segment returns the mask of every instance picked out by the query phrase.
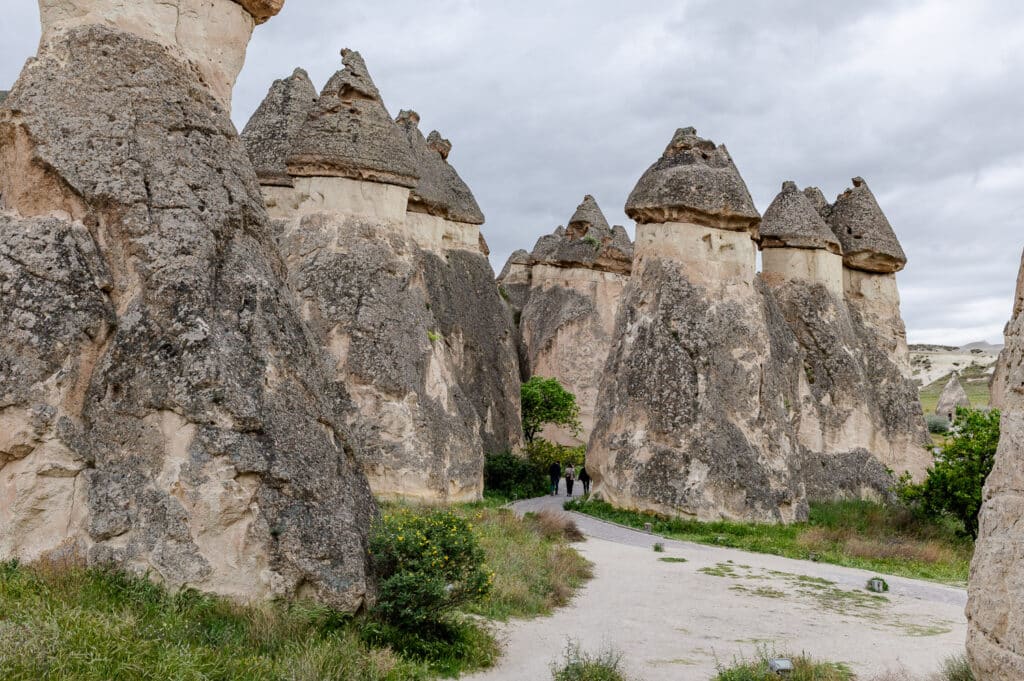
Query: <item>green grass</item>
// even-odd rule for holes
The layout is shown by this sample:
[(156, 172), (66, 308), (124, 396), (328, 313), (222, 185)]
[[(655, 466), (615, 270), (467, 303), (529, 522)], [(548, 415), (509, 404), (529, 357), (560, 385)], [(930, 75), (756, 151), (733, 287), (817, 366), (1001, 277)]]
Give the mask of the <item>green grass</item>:
[[(973, 407), (986, 407), (990, 405), (989, 375), (984, 367), (977, 363), (973, 363), (960, 371), (960, 379), (967, 393)], [(947, 374), (930, 384), (921, 388), (919, 392), (921, 404), (925, 414), (934, 414), (942, 391), (952, 374)]]
[(844, 663), (821, 662), (815, 661), (806, 656), (795, 657), (787, 655), (779, 655), (762, 650), (755, 661), (738, 660), (728, 667), (719, 664), (716, 676), (711, 681), (775, 681), (781, 677), (769, 670), (769, 661), (776, 657), (785, 657), (792, 660), (794, 668), (785, 678), (794, 681), (851, 681), (856, 678), (851, 669)]
[(595, 654), (586, 652), (581, 649), (579, 643), (569, 639), (562, 659), (551, 665), (552, 681), (627, 681), (627, 677), (621, 669), (621, 654), (609, 648)]
[(426, 665), (405, 661), (387, 649), (371, 649), (361, 642), (357, 622), (327, 608), (309, 603), (277, 604), (243, 607), (223, 599), (186, 590), (175, 594), (147, 580), (108, 570), (29, 568), (6, 562), (0, 568), (0, 675), (6, 681), (72, 680), (76, 681), (139, 680), (265, 681), (277, 680), (400, 681), (432, 678)]
[(684, 563), (688, 562), (686, 558), (678, 557), (662, 557), (658, 559), (660, 562), (673, 563)]
[(801, 559), (809, 559), (881, 573), (962, 585), (966, 583), (973, 547), (971, 540), (958, 536), (954, 524), (923, 519), (904, 509), (865, 501), (848, 501), (812, 504), (809, 522), (786, 525), (728, 522), (706, 522), (617, 509), (604, 502), (593, 500), (574, 500), (566, 503), (566, 508), (639, 529), (650, 522), (656, 534), (675, 539), (722, 546)]

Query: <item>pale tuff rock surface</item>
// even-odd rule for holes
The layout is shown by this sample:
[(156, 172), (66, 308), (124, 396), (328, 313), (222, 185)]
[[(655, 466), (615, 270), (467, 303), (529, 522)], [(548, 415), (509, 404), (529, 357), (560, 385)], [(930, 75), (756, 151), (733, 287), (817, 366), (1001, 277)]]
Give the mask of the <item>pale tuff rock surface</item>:
[(235, 0), (39, 0), (43, 45), (68, 30), (87, 25), (101, 25), (131, 33), (169, 48), (180, 58), (188, 61), (198, 69), (201, 80), (210, 90), (224, 109), (230, 111), (233, 86), (244, 63), (246, 49), (254, 28), (257, 16), (267, 17), (271, 7), (281, 8), (284, 0), (246, 0), (240, 3)]
[(750, 232), (757, 229), (758, 217), (742, 179), (723, 148), (698, 138), (691, 127), (678, 132), (662, 158), (642, 178), (627, 203), (627, 211), (638, 220), (635, 263), (631, 279), (624, 292), (597, 404), (596, 422), (589, 442), (588, 469), (595, 477), (597, 494), (616, 505), (699, 517), (786, 521), (805, 518), (807, 509), (798, 472), (801, 448), (790, 420), (802, 367), (797, 345), (780, 312), (754, 276), (755, 249)]
[[(602, 371), (613, 337), (616, 313), (632, 266), (633, 246), (622, 226), (610, 227), (593, 197), (587, 195), (569, 222), (569, 229), (559, 228), (552, 234), (540, 238), (532, 253), (523, 258), (524, 251), (513, 255), (499, 280), (511, 299), (522, 297), (520, 326), (527, 375), (558, 378), (576, 396), (583, 428), (580, 441), (566, 431), (552, 428), (544, 433), (546, 438), (572, 445), (586, 443), (592, 429)], [(521, 264), (530, 268), (524, 283), (521, 271), (511, 270)]]
[(955, 371), (944, 387), (937, 404), (935, 414), (943, 417), (954, 418), (958, 407), (970, 408), (971, 403), (965, 389), (961, 383), (958, 375)]
[(906, 263), (906, 257), (889, 222), (867, 184), (861, 177), (852, 179), (853, 186), (842, 193), (828, 211), (831, 228), (842, 244), (845, 264), (852, 269), (881, 273), (892, 273), (902, 270)]
[(186, 585), (244, 599), (300, 594), (352, 611), (362, 605), (367, 592), (366, 536), (376, 509), (339, 417), (344, 404), (325, 372), (321, 352), (297, 314), (251, 166), (228, 115), (187, 64), (161, 44), (103, 23), (54, 33), (23, 72), (0, 114), (0, 290), (0, 424), (0, 557), (27, 559), (70, 553), (154, 575), (174, 586)]
[(342, 53), (344, 67), (330, 79), (292, 143), (291, 152), (285, 161), (292, 176), (315, 177), (340, 177), (384, 183), (413, 188), (418, 180), (418, 172), (406, 138), (391, 118), (359, 52), (345, 49)]
[(469, 188), (446, 159), (452, 147), (451, 143), (440, 136), (436, 130), (431, 133), (430, 144), (419, 130), (419, 115), (413, 111), (401, 111), (396, 122), (407, 138), (410, 150), (416, 162), (419, 178), (410, 195), (409, 210), (433, 215), (455, 222), (477, 225), (483, 224), (484, 216)]
[(848, 308), (844, 298), (842, 257), (834, 237), (814, 207), (815, 190), (797, 191), (796, 185), (788, 181), (766, 212), (760, 231), (764, 269), (762, 275), (804, 354), (795, 421), (801, 443), (806, 447), (813, 462), (803, 466), (808, 496), (813, 499), (840, 494), (858, 496), (886, 494), (891, 481), (884, 468), (921, 476), (931, 459), (924, 447), (929, 442), (914, 386), (876, 344), (875, 337)]
[(627, 215), (638, 222), (651, 223), (687, 222), (711, 227), (741, 231), (755, 231), (760, 217), (747, 188), (724, 145), (717, 146), (711, 141), (698, 137), (695, 128), (690, 127), (677, 130), (672, 140), (659, 160), (645, 172), (628, 198), (626, 206)]
[(242, 137), (261, 185), (294, 186), (292, 178), (288, 173), (285, 161), (293, 142), (317, 100), (318, 94), (307, 73), (301, 69), (296, 69), (290, 77), (275, 81), (268, 94), (243, 130)]
[[(481, 496), (484, 454), (518, 448), (522, 438), (519, 416), (519, 369), (511, 316), (501, 303), (489, 263), (480, 250), (479, 223), (484, 220), (471, 193), (445, 159), (451, 144), (436, 134), (424, 140), (410, 111), (392, 122), (363, 62), (356, 53), (345, 51), (346, 69), (332, 78), (307, 120), (306, 129), (343, 131), (321, 146), (301, 132), (292, 145), (304, 149), (301, 168), (293, 162), (300, 155), (292, 149), (287, 154), (293, 188), (264, 183), (264, 192), (279, 231), (279, 242), (287, 263), (289, 284), (300, 300), (305, 319), (332, 360), (335, 387), (349, 396), (340, 413), (356, 436), (359, 460), (376, 495), (448, 501), (476, 500)], [(353, 103), (330, 111), (322, 104), (332, 98)]]
[(1002, 406), (1000, 442), (993, 469), (986, 482), (980, 519), (980, 529), (973, 559), (969, 583), (968, 622), (968, 653), (976, 678), (988, 681), (1015, 681), (1024, 677), (1024, 521), (1024, 433), (1024, 309), (1024, 261), (1017, 286), (1013, 316), (1006, 330), (1006, 345), (999, 359), (1001, 373), (1006, 378)]

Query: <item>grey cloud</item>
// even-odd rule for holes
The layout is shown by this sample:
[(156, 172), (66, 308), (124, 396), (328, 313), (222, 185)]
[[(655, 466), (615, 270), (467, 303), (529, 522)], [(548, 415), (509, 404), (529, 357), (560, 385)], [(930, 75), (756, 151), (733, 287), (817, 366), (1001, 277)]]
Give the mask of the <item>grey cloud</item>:
[[(632, 227), (621, 210), (635, 181), (658, 156), (676, 128), (693, 124), (702, 134), (728, 146), (762, 211), (786, 179), (819, 186), (832, 198), (857, 174), (866, 177), (901, 239), (911, 262), (899, 277), (911, 341), (957, 344), (984, 338), (997, 342), (1009, 313), (1023, 239), (1015, 227), (1024, 206), (1024, 129), (1017, 121), (1024, 94), (1024, 15), (1014, 3), (965, 3), (954, 0), (870, 0), (853, 4), (790, 0), (725, 3), (707, 0), (626, 3), (603, 0), (523, 1), (516, 3), (384, 1), (342, 4), (331, 0), (289, 0), (282, 14), (258, 30), (235, 95), (235, 119), (240, 128), (275, 79), (302, 65), (320, 85), (339, 67), (341, 46), (361, 50), (391, 112), (414, 107), (422, 116), (422, 128), (438, 128), (455, 143), (450, 159), (475, 193), (488, 219), (484, 228), (496, 270), (512, 250), (531, 247), (538, 237), (565, 222), (584, 194), (594, 193), (611, 221)], [(12, 82), (37, 41), (35, 2), (10, 0), (0, 32), (0, 86)]]

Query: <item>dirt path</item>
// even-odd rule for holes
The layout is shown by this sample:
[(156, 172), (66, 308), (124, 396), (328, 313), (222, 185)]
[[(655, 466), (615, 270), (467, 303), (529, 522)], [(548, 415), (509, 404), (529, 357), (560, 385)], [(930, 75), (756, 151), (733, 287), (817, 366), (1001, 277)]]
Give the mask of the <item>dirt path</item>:
[[(886, 578), (892, 590), (882, 599), (862, 589), (871, 572), (717, 547), (666, 540), (574, 513), (574, 517), (588, 538), (579, 549), (595, 566), (595, 576), (570, 604), (550, 617), (501, 625), (498, 633), (506, 648), (497, 668), (467, 678), (477, 681), (541, 681), (550, 678), (549, 664), (560, 656), (568, 637), (577, 639), (587, 651), (611, 646), (623, 653), (626, 667), (636, 681), (705, 681), (714, 675), (716, 663), (755, 655), (759, 648), (808, 654), (819, 659), (847, 662), (863, 680), (889, 670), (905, 669), (922, 676), (938, 670), (945, 657), (963, 652), (966, 624), (963, 612), (966, 601), (965, 590), (896, 577)], [(565, 496), (521, 501), (514, 506), (518, 513), (561, 507)], [(664, 554), (651, 550), (657, 540), (665, 544)], [(687, 562), (666, 562), (662, 558), (683, 559)]]

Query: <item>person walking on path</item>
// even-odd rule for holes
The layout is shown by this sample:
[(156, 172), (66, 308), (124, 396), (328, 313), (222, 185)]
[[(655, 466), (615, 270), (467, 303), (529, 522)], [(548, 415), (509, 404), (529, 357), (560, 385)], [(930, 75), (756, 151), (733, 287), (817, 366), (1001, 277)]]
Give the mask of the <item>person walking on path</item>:
[(573, 489), (575, 478), (575, 471), (574, 466), (570, 463), (566, 469), (564, 475), (566, 482), (567, 496), (572, 498)]
[(584, 466), (579, 473), (578, 480), (582, 483), (584, 496), (588, 496), (590, 492), (590, 485), (591, 479), (584, 464)]
[(549, 474), (551, 485), (551, 495), (558, 496), (558, 487), (561, 474), (561, 468), (560, 463), (556, 461), (551, 464), (549, 468)]

